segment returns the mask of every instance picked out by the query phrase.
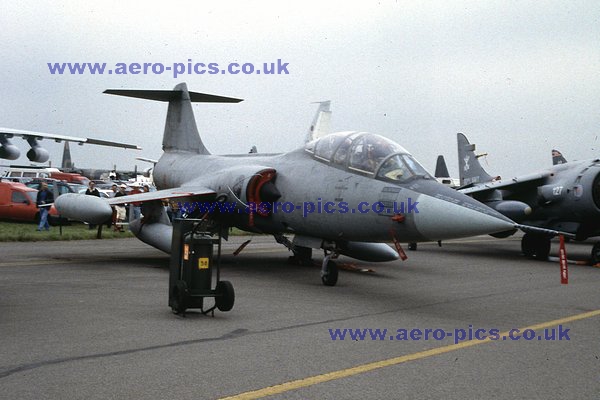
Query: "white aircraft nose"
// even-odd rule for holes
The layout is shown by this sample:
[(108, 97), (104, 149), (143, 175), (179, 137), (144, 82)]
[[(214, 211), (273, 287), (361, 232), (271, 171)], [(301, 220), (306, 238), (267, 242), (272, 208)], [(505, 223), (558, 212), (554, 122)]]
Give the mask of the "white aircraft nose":
[(418, 196), (418, 207), (419, 212), (414, 214), (415, 228), (425, 237), (433, 241), (495, 233), (514, 229), (515, 223), (492, 209), (464, 195), (457, 193), (456, 203), (443, 200), (427, 195)]

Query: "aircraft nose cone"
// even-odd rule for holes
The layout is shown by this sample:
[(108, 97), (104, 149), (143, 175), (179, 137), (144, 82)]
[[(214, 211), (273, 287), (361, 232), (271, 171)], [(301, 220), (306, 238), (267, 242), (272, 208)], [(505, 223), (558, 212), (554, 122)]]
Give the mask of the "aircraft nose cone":
[(501, 214), (463, 194), (455, 193), (451, 199), (444, 200), (427, 195), (419, 196), (418, 212), (414, 215), (415, 227), (423, 236), (433, 241), (481, 235), (507, 231), (514, 229), (515, 223)]

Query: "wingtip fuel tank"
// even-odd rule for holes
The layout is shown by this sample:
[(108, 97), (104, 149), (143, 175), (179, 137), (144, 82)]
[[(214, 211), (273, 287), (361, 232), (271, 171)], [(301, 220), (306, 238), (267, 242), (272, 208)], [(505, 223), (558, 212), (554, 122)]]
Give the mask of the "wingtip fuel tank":
[(87, 222), (94, 224), (102, 224), (111, 218), (112, 214), (112, 208), (104, 199), (94, 196), (72, 193), (60, 195), (56, 200), (54, 205), (62, 217), (66, 217), (73, 220)]

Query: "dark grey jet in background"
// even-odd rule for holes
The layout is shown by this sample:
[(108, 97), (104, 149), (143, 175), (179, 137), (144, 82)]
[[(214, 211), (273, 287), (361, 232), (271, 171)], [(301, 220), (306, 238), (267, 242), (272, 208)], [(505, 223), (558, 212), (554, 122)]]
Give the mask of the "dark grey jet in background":
[[(509, 179), (494, 178), (483, 169), (474, 151), (476, 146), (470, 143), (464, 134), (457, 133), (460, 182), (460, 192), (467, 194), (480, 201), (506, 216), (521, 224), (573, 234), (577, 240), (583, 240), (600, 235), (600, 159), (576, 161), (567, 163), (560, 152), (553, 150), (554, 165), (538, 172)], [(550, 240), (551, 236), (536, 232), (528, 232), (522, 238), (522, 250), (525, 255), (541, 259), (547, 259), (550, 249)], [(595, 242), (591, 254), (591, 265), (600, 263), (600, 242)], [(500, 237), (508, 236), (517, 231), (512, 230), (496, 235)]]

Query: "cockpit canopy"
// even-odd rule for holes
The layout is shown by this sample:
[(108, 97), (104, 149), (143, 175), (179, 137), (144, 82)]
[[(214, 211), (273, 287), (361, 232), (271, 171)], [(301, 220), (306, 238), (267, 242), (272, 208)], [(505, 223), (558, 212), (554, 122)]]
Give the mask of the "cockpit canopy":
[(429, 173), (400, 145), (388, 139), (376, 134), (360, 132), (340, 132), (327, 135), (307, 144), (305, 150), (311, 153), (319, 160), (330, 163), (335, 166), (359, 173), (373, 175), (378, 179), (402, 182), (417, 176), (428, 179), (433, 179)]

